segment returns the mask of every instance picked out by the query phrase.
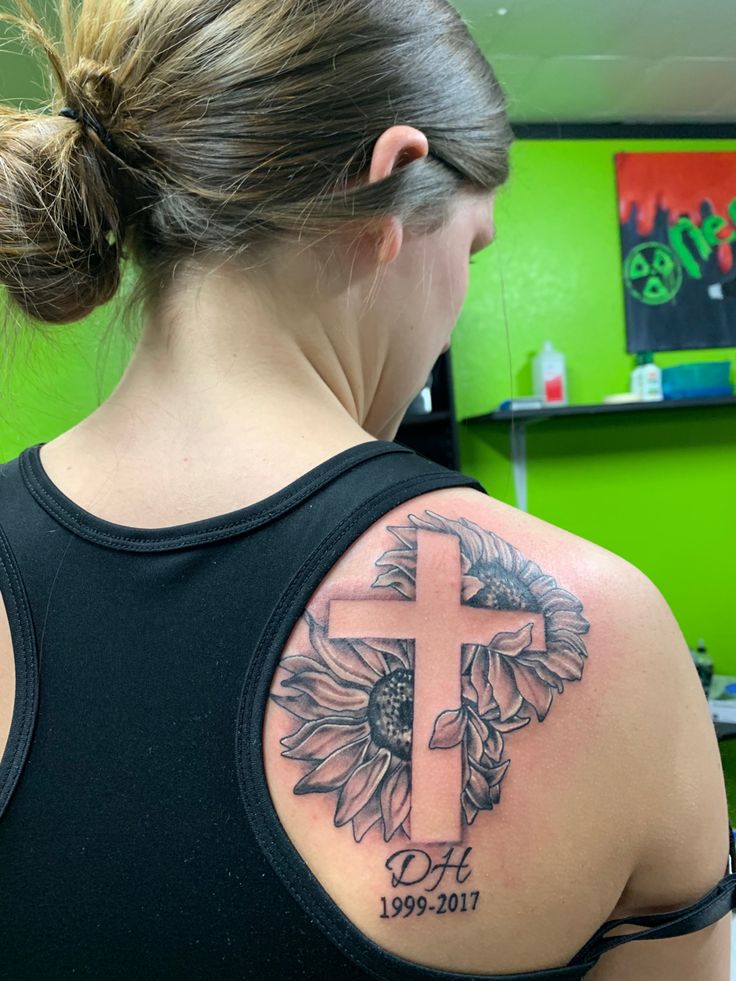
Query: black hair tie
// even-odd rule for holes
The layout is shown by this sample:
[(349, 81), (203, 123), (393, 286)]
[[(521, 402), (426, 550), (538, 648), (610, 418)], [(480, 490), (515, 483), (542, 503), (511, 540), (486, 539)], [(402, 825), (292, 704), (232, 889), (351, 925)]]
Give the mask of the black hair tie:
[(112, 139), (109, 133), (101, 123), (94, 117), (82, 110), (73, 109), (68, 107), (63, 107), (58, 114), (75, 120), (79, 120), (94, 129), (97, 134), (108, 149), (112, 149)]

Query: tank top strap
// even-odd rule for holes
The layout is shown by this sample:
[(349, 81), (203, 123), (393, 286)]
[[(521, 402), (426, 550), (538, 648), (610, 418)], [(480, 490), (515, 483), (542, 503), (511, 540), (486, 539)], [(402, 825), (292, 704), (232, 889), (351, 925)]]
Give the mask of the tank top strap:
[[(574, 957), (570, 964), (577, 964), (598, 959), (609, 950), (631, 941), (662, 939), (690, 934), (712, 925), (736, 907), (736, 874), (729, 873), (720, 880), (715, 887), (693, 904), (678, 910), (655, 914), (619, 918), (604, 923)], [(610, 937), (605, 936), (609, 931), (623, 925), (633, 925), (647, 928), (638, 932)]]
[(15, 659), (15, 691), (12, 720), (5, 751), (0, 758), (0, 819), (3, 814), (13, 793), (28, 753), (38, 706), (39, 675), (37, 646), (28, 598), (15, 555), (3, 526), (0, 523), (0, 589), (7, 615)]

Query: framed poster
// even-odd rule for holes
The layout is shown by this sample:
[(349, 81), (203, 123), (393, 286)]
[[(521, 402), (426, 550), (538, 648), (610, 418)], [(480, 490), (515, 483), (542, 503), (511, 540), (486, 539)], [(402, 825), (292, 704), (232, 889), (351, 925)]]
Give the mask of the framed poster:
[(736, 152), (662, 152), (658, 153), (620, 153), (615, 155), (627, 328), (627, 352), (736, 347)]

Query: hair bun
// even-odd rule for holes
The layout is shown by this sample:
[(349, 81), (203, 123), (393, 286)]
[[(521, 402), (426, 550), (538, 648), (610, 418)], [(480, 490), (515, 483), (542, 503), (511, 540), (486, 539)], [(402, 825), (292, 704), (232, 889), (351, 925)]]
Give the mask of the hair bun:
[[(15, 0), (22, 17), (7, 15), (48, 58), (54, 81), (54, 105), (67, 107), (84, 122), (74, 123), (0, 108), (0, 279), (31, 316), (56, 324), (78, 320), (112, 297), (120, 284), (121, 235), (140, 274), (124, 317), (167, 292), (173, 279), (201, 272), (199, 257), (225, 256), (266, 262), (285, 243), (323, 244), (331, 235), (395, 216), (418, 232), (436, 231), (449, 217), (462, 187), (491, 192), (508, 179), (511, 133), (503, 90), (452, 0), (320, 0), (318, 18), (311, 3), (247, 3), (230, 0), (88, 0), (58, 0), (63, 39), (57, 45), (25, 0)], [(366, 180), (377, 139), (400, 118), (423, 127), (430, 152), (379, 181)]]
[(113, 149), (113, 141), (110, 133), (95, 116), (91, 115), (83, 109), (78, 110), (68, 107), (64, 107), (59, 111), (59, 115), (81, 122), (95, 131), (100, 139), (108, 149)]
[(6, 107), (0, 107), (0, 140), (4, 162), (0, 178), (0, 276), (10, 295), (31, 318), (50, 323), (76, 322), (113, 297), (119, 286), (124, 226), (115, 178), (101, 153), (88, 140), (80, 139), (74, 127), (49, 127), (48, 117), (30, 113), (17, 113)]
[(122, 88), (115, 77), (115, 68), (83, 57), (67, 75), (65, 87), (65, 94), (69, 105), (78, 107), (83, 118), (95, 122), (106, 132), (110, 132), (124, 102), (124, 94)]

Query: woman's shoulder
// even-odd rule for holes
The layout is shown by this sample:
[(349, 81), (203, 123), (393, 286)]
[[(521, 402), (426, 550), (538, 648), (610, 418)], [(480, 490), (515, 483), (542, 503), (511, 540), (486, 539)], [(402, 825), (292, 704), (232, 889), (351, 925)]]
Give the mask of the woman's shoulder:
[[(687, 779), (717, 800), (714, 774), (695, 755), (708, 741), (706, 704), (695, 699), (695, 672), (676, 622), (659, 590), (646, 575), (622, 558), (576, 535), (516, 510), (472, 488), (446, 488), (420, 495), (391, 510), (361, 535), (324, 578), (292, 632), (273, 678), (264, 731), (264, 761), (275, 812), (298, 851), (336, 904), (366, 936), (395, 954), (446, 970), (502, 973), (563, 965), (616, 909), (630, 887), (664, 821), (673, 841), (689, 847), (694, 828), (680, 825), (684, 807), (666, 778), (685, 762)], [(706, 882), (718, 857), (711, 846), (712, 863), (682, 870), (658, 893), (660, 903), (692, 901), (718, 881)], [(437, 894), (455, 895), (453, 911), (438, 908)], [(696, 740), (684, 756), (684, 723)]]

